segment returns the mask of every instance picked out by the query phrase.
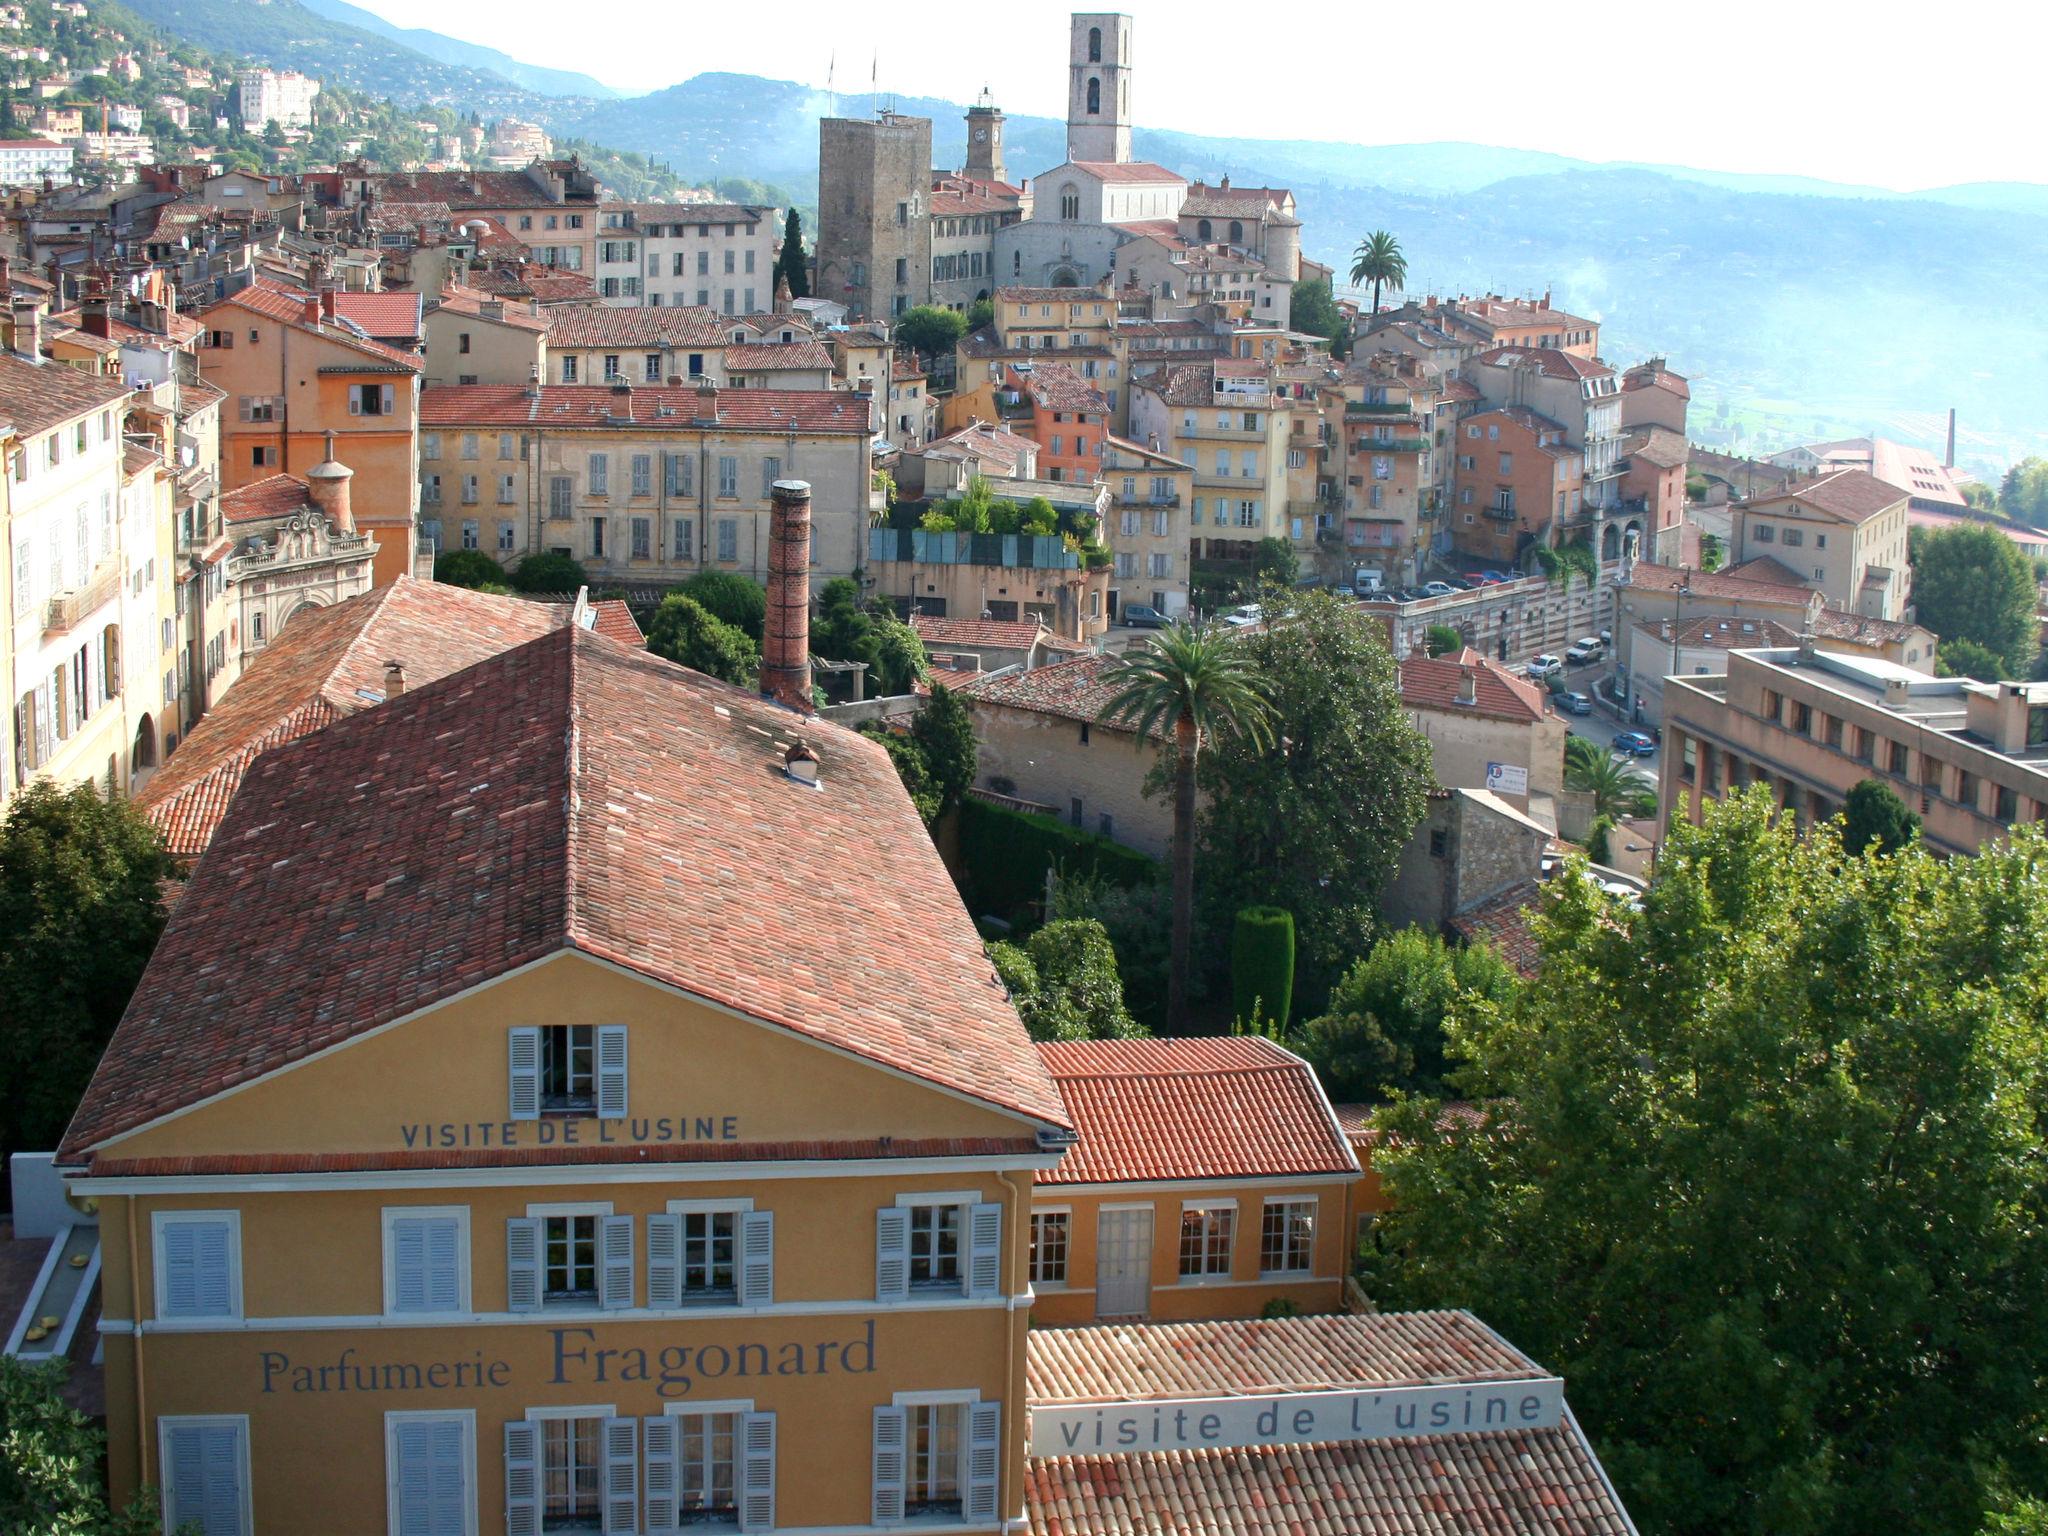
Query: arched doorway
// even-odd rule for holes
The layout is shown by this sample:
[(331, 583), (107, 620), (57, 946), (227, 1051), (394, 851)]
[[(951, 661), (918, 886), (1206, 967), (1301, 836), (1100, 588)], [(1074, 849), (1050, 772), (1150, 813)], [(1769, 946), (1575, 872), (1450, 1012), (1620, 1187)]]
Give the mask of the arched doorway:
[(1620, 531), (1617, 525), (1609, 524), (1604, 530), (1602, 535), (1601, 556), (1603, 560), (1614, 560), (1620, 558)]
[(1051, 287), (1074, 287), (1079, 286), (1078, 274), (1071, 268), (1062, 266), (1053, 273)]
[(156, 731), (152, 717), (146, 713), (140, 719), (132, 750), (131, 771), (139, 772), (154, 768), (157, 760), (157, 748)]

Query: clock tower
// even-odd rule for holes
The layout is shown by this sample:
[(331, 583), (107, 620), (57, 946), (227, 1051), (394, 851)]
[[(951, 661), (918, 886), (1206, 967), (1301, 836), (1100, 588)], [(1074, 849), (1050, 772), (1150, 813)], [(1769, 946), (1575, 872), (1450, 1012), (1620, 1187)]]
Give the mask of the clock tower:
[(991, 92), (985, 86), (976, 104), (966, 112), (967, 150), (964, 172), (967, 177), (986, 181), (1007, 182), (1003, 143), (1004, 113), (993, 104)]

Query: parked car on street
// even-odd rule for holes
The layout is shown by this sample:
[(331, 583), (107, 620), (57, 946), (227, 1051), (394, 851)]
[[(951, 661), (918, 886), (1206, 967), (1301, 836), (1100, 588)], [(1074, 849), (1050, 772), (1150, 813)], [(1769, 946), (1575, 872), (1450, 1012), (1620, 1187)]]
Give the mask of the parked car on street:
[(1576, 715), (1589, 715), (1592, 710), (1592, 700), (1588, 695), (1575, 691), (1565, 691), (1554, 695), (1560, 710)]
[(1540, 679), (1551, 677), (1562, 671), (1564, 664), (1558, 656), (1550, 653), (1542, 653), (1532, 659), (1528, 665), (1527, 672), (1531, 678)]
[(1604, 644), (1596, 637), (1588, 636), (1579, 638), (1565, 653), (1567, 663), (1574, 666), (1587, 665), (1599, 659), (1604, 653)]
[(1148, 605), (1129, 604), (1120, 609), (1121, 622), (1131, 627), (1142, 628), (1165, 628), (1171, 621), (1164, 615)]
[(1264, 616), (1262, 608), (1256, 604), (1247, 604), (1224, 616), (1223, 623), (1233, 627), (1249, 627), (1262, 622)]
[(1622, 731), (1612, 738), (1611, 746), (1614, 751), (1634, 757), (1646, 757), (1656, 753), (1656, 742), (1647, 734), (1635, 731)]
[(1459, 589), (1441, 579), (1425, 583), (1420, 590), (1424, 597), (1445, 597), (1453, 595)]

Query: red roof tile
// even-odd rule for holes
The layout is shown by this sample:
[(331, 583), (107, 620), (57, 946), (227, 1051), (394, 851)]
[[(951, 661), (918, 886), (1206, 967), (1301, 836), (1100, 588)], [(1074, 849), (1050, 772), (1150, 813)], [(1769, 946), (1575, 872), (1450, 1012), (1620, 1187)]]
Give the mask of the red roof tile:
[(1117, 690), (1103, 675), (1113, 658), (1093, 652), (1073, 660), (1037, 668), (1028, 672), (991, 675), (960, 691), (969, 703), (1007, 707), (1100, 725), (1104, 728), (1133, 733), (1133, 727), (1121, 721), (1102, 721), (1101, 712), (1115, 696)]
[(638, 348), (657, 347), (718, 347), (728, 342), (731, 330), (714, 309), (692, 306), (629, 308), (596, 305), (558, 308), (548, 315), (549, 345), (564, 349), (600, 347)]
[(233, 524), (286, 517), (308, 503), (308, 485), (303, 479), (288, 474), (278, 473), (225, 493), (220, 497), (220, 508), (226, 522)]
[(1532, 979), (1540, 972), (1541, 949), (1529, 924), (1529, 917), (1540, 905), (1541, 885), (1533, 879), (1520, 882), (1488, 900), (1450, 919), (1450, 925), (1468, 942), (1487, 942), (1525, 979)]
[(403, 338), (416, 341), (421, 337), (422, 299), (420, 293), (399, 291), (355, 292), (344, 291), (336, 293), (335, 306), (338, 316), (353, 321), (374, 337), (386, 339)]
[(1167, 181), (1184, 183), (1184, 178), (1176, 172), (1156, 163), (1133, 161), (1122, 162), (1072, 161), (1073, 165), (1106, 183), (1117, 184), (1163, 182)]
[[(570, 605), (545, 605), (402, 577), (392, 585), (330, 607), (302, 611), (291, 619), (137, 795), (137, 805), (164, 834), (172, 852), (191, 858), (206, 850), (251, 762), (263, 750), (314, 731), (382, 701), (387, 660), (403, 660), (411, 686), (427, 683), (570, 622)], [(256, 491), (292, 477), (276, 476), (247, 489)]]
[[(443, 290), (435, 302), (434, 311), (473, 317), (491, 324), (503, 324), (513, 328), (536, 332), (546, 332), (550, 326), (550, 317), (535, 314), (527, 304), (516, 301), (510, 302), (477, 289), (455, 288)], [(486, 317), (482, 306), (487, 303), (497, 305), (497, 313)]]
[[(1408, 707), (1452, 711), (1469, 711), (1473, 714), (1517, 722), (1540, 722), (1545, 713), (1542, 695), (1535, 686), (1469, 648), (1439, 657), (1408, 656), (1399, 665), (1400, 696)], [(1460, 693), (1468, 675), (1473, 687), (1473, 702), (1460, 703)]]
[(1040, 362), (1032, 365), (1027, 373), (1020, 369), (1036, 405), (1041, 409), (1101, 415), (1109, 410), (1107, 398), (1069, 364)]
[(1060, 1042), (1037, 1047), (1074, 1121), (1080, 1141), (1036, 1181), (1040, 1186), (1355, 1173), (1358, 1165), (1312, 1071), (1302, 1059), (1260, 1036)]
[(629, 647), (645, 648), (646, 637), (626, 602), (617, 599), (593, 600), (590, 605), (595, 632)]
[(393, 347), (364, 334), (359, 335), (335, 322), (307, 323), (305, 295), (282, 292), (262, 284), (253, 284), (201, 311), (202, 315), (210, 316), (224, 306), (232, 306), (297, 328), (374, 357), (387, 364), (419, 371), (424, 363), (416, 354)]
[(832, 367), (832, 357), (822, 344), (809, 340), (800, 342), (727, 345), (723, 353), (723, 363), (728, 372), (754, 372), (800, 370), (821, 370), (829, 373)]
[(1478, 365), (1509, 366), (1519, 363), (1531, 364), (1547, 376), (1579, 380), (1612, 376), (1613, 370), (1605, 364), (1552, 348), (1510, 346), (1495, 348), (1481, 354), (1473, 360)]
[(565, 950), (577, 951), (1028, 1120), (1064, 1126), (1069, 1119), (889, 758), (878, 742), (823, 721), (800, 726), (823, 762), (822, 788), (804, 788), (781, 770), (799, 718), (771, 702), (572, 626), (531, 641), (257, 757), (190, 882), (68, 1129), (61, 1156), (75, 1164), (103, 1141)]
[(929, 644), (949, 647), (1028, 650), (1037, 645), (1049, 650), (1084, 653), (1089, 647), (1058, 636), (1035, 622), (953, 619), (921, 614), (912, 615), (911, 622), (918, 635)]
[(1847, 469), (1792, 483), (1783, 490), (1750, 502), (1750, 512), (1763, 515), (1789, 501), (1829, 514), (1847, 523), (1860, 524), (1903, 503), (1915, 492), (1892, 485), (1861, 469)]
[(867, 405), (848, 391), (743, 389), (699, 390), (693, 386), (544, 385), (536, 391), (517, 385), (465, 385), (428, 387), (420, 395), (420, 423), (423, 428), (482, 426), (615, 429), (628, 419), (638, 431), (700, 431), (699, 418), (715, 407), (718, 430), (868, 434)]

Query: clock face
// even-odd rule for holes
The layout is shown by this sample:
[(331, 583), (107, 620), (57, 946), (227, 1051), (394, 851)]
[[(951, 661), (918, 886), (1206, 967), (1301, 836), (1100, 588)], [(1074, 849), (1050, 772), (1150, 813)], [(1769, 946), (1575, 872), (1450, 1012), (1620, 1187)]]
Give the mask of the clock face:
[(988, 136), (985, 128), (976, 128), (973, 135), (975, 142), (985, 142)]

